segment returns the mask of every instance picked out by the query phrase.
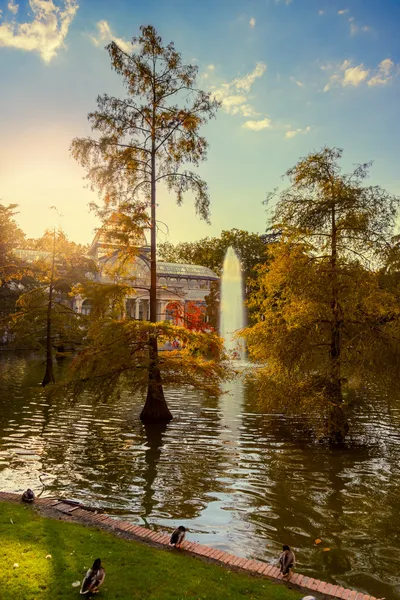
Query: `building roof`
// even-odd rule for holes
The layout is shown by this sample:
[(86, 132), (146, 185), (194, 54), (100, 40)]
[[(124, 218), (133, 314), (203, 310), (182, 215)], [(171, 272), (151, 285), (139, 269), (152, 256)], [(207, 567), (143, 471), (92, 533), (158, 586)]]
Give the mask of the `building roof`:
[(184, 277), (192, 277), (205, 278), (214, 280), (218, 280), (219, 278), (212, 270), (206, 267), (198, 265), (184, 264), (172, 263), (160, 261), (157, 261), (157, 275), (161, 276), (163, 275), (170, 276), (174, 275)]
[(27, 249), (16, 249), (12, 251), (16, 257), (29, 263), (34, 262), (38, 260), (44, 260), (52, 257), (52, 252), (46, 251)]

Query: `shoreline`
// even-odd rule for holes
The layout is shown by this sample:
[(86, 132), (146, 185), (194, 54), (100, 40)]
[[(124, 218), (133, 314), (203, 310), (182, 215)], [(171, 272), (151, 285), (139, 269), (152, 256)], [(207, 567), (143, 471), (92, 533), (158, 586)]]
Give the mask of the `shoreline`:
[[(318, 595), (327, 599), (356, 600), (379, 600), (374, 597), (352, 589), (348, 589), (296, 573), (292, 575), (290, 581), (283, 579), (277, 567), (262, 561), (244, 558), (204, 545), (188, 541), (184, 541), (182, 545), (183, 554), (188, 554), (207, 562), (221, 565), (231, 570), (265, 578), (274, 583), (286, 586), (308, 595)], [(31, 506), (37, 509), (40, 515), (45, 518), (61, 520), (98, 528), (112, 533), (118, 537), (173, 551), (169, 546), (170, 535), (154, 531), (108, 515), (95, 509), (84, 508), (81, 504), (69, 504), (60, 499), (46, 498), (36, 498)], [(15, 503), (23, 505), (20, 494), (5, 492), (0, 492), (0, 501)]]

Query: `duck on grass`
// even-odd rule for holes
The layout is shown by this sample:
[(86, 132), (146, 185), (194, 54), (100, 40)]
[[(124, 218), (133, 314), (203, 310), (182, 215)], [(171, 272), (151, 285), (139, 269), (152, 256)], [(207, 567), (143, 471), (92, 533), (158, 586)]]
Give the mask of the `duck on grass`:
[(262, 578), (229, 570), (219, 565), (205, 562), (185, 553), (168, 551), (131, 540), (127, 540), (95, 528), (40, 516), (30, 504), (17, 504), (0, 501), (0, 580), (1, 600), (68, 600), (79, 596), (80, 583), (99, 555), (107, 573), (97, 597), (109, 600), (176, 600), (180, 598), (202, 600), (242, 600), (247, 597), (256, 600), (299, 600), (302, 594)]

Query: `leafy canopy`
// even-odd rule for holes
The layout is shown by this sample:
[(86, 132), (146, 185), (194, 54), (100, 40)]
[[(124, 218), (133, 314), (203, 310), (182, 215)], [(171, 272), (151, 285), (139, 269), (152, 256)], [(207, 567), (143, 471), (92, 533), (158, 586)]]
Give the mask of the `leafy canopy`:
[(231, 245), (235, 249), (242, 263), (246, 278), (254, 275), (254, 268), (259, 264), (266, 262), (268, 258), (267, 240), (269, 236), (252, 233), (243, 230), (233, 229), (222, 231), (220, 237), (206, 238), (193, 242), (182, 242), (175, 245), (168, 242), (161, 243), (158, 250), (160, 259), (164, 261), (191, 264), (197, 264), (205, 266), (213, 270), (216, 274), (220, 275), (222, 271), (223, 261), (227, 250)]
[(127, 389), (140, 393), (144, 392), (148, 383), (149, 355), (148, 350), (151, 336), (156, 335), (161, 344), (177, 340), (180, 346), (179, 350), (162, 352), (159, 361), (163, 382), (167, 386), (190, 386), (212, 395), (219, 394), (221, 384), (230, 374), (228, 366), (220, 361), (223, 352), (222, 341), (217, 335), (210, 333), (203, 333), (165, 322), (155, 324), (145, 321), (139, 321), (132, 319), (114, 319), (108, 317), (94, 320), (89, 330), (86, 347), (76, 357), (71, 367), (69, 377), (62, 385), (78, 393), (88, 389), (104, 400)]
[(363, 186), (370, 165), (359, 165), (351, 174), (342, 174), (339, 163), (342, 150), (325, 148), (302, 159), (287, 173), (291, 185), (277, 195), (277, 202), (269, 224), (282, 235), (280, 241), (270, 246), (271, 261), (268, 267), (260, 266), (258, 284), (253, 291), (250, 302), (259, 322), (244, 332), (251, 358), (264, 365), (254, 374), (264, 407), (274, 410), (307, 414), (323, 424), (324, 433), (333, 439), (342, 440), (348, 428), (343, 407), (342, 386), (347, 389), (357, 381), (373, 381), (377, 376), (393, 378), (394, 367), (400, 360), (399, 316), (400, 308), (397, 297), (387, 288), (383, 289), (378, 268), (384, 259), (392, 235), (400, 199), (377, 186)]
[[(133, 204), (140, 215), (148, 208), (151, 195), (152, 174), (156, 183), (162, 181), (176, 194), (178, 204), (182, 204), (184, 192), (191, 190), (194, 194), (196, 211), (203, 219), (208, 220), (210, 202), (207, 185), (196, 173), (182, 168), (186, 162), (196, 166), (205, 159), (208, 144), (205, 138), (199, 134), (200, 127), (216, 114), (219, 104), (210, 94), (197, 89), (195, 85), (198, 70), (196, 66), (184, 65), (180, 54), (176, 51), (173, 42), (165, 46), (153, 26), (140, 27), (140, 35), (132, 39), (132, 53), (128, 54), (113, 41), (107, 47), (114, 71), (122, 76), (127, 95), (122, 99), (105, 94), (97, 98), (98, 110), (89, 114), (88, 119), (93, 130), (99, 132), (99, 139), (88, 138), (76, 139), (72, 142), (72, 154), (86, 169), (89, 182), (93, 189), (97, 189), (105, 202), (100, 214), (104, 217), (118, 206), (122, 213), (130, 212)], [(143, 197), (139, 202), (138, 193)]]

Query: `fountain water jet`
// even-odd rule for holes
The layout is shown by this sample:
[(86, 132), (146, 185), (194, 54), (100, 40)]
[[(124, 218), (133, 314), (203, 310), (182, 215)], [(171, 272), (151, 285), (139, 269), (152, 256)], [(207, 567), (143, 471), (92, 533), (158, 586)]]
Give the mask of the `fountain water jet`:
[(225, 343), (225, 349), (232, 358), (236, 358), (241, 360), (245, 360), (245, 347), (244, 340), (240, 339), (234, 339), (235, 333), (246, 325), (243, 295), (243, 281), (241, 264), (237, 255), (233, 248), (229, 247), (226, 252), (223, 265), (223, 271), (221, 281), (220, 327), (220, 334)]

